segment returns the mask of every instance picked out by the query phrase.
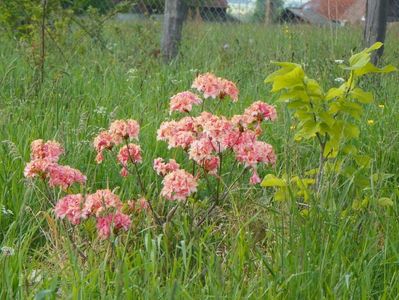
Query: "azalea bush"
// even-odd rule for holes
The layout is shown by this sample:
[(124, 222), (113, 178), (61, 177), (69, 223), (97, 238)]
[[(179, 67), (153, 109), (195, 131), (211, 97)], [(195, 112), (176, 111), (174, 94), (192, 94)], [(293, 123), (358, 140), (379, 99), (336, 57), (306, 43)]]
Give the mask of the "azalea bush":
[[(56, 199), (51, 199), (57, 219), (65, 219), (73, 225), (78, 226), (89, 220), (95, 220), (98, 236), (102, 239), (107, 239), (112, 235), (129, 230), (137, 212), (145, 211), (153, 218), (155, 226), (163, 226), (172, 220), (179, 205), (185, 207), (189, 198), (195, 201), (210, 199), (210, 207), (194, 220), (196, 226), (201, 226), (215, 207), (223, 203), (233, 188), (239, 188), (260, 183), (258, 169), (262, 166), (273, 166), (277, 160), (272, 146), (261, 139), (263, 131), (262, 123), (276, 121), (277, 115), (275, 107), (261, 101), (254, 102), (240, 115), (229, 117), (215, 114), (206, 110), (208, 102), (217, 102), (217, 106), (225, 102), (230, 105), (238, 101), (239, 90), (235, 84), (227, 80), (208, 73), (197, 76), (192, 85), (192, 90), (179, 93), (170, 98), (170, 116), (175, 118), (163, 122), (157, 132), (157, 140), (161, 143), (167, 143), (169, 149), (174, 149), (185, 154), (186, 160), (180, 163), (173, 158), (153, 158), (153, 171), (162, 178), (162, 188), (157, 195), (146, 189), (150, 182), (145, 182), (140, 165), (143, 161), (141, 148), (139, 144), (140, 124), (134, 119), (114, 120), (107, 130), (102, 131), (94, 138), (93, 147), (97, 153), (95, 161), (99, 165), (106, 159), (112, 160), (120, 166), (120, 175), (128, 180), (134, 180), (141, 191), (138, 195), (131, 195), (131, 199), (140, 199), (122, 201), (115, 191), (108, 188), (89, 193), (88, 179), (78, 170), (58, 163), (60, 157), (65, 151), (57, 141), (34, 140), (31, 145), (31, 160), (25, 167), (25, 177), (43, 181), (45, 186), (55, 189), (59, 189), (63, 196)], [(164, 215), (160, 215), (156, 209), (160, 201), (177, 202)], [(81, 186), (79, 193), (75, 193), (77, 184)], [(247, 181), (243, 179), (249, 173)], [(200, 186), (203, 190), (198, 194)]]

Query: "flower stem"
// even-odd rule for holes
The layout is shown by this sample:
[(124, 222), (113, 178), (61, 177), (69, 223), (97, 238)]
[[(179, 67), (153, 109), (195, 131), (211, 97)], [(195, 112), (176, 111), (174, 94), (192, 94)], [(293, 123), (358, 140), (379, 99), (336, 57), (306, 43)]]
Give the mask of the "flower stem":
[[(144, 183), (143, 183), (139, 169), (136, 163), (133, 159), (130, 154), (128, 140), (127, 142), (127, 139), (125, 140), (128, 152), (129, 158), (129, 159), (133, 165), (138, 179), (140, 188), (142, 193), (144, 197), (147, 197), (147, 192)], [(160, 226), (162, 226), (162, 222), (159, 218), (154, 209), (150, 201), (147, 199), (148, 204), (152, 214), (154, 218), (156, 223)], [(128, 171), (127, 165), (126, 168)]]

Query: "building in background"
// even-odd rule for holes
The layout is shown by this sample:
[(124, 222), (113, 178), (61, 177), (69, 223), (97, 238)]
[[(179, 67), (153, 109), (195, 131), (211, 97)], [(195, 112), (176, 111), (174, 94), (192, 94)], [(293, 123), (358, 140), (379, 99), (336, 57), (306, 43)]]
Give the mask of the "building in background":
[[(359, 23), (365, 21), (366, 5), (367, 0), (311, 0), (299, 6), (292, 6), (286, 7), (279, 19), (284, 22), (295, 22), (315, 24), (321, 25), (326, 24), (337, 23), (343, 25), (348, 23), (353, 24)], [(388, 15), (388, 22), (399, 21), (399, 0), (389, 0)]]

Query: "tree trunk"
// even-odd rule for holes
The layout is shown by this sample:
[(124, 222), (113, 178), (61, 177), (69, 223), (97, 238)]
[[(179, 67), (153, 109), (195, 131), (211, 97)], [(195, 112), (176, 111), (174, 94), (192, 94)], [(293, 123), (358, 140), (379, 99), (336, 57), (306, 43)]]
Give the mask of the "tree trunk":
[[(384, 43), (385, 39), (387, 19), (387, 14), (388, 0), (367, 0), (366, 9), (366, 21), (364, 33), (364, 44), (368, 47), (376, 42), (380, 42)], [(375, 65), (381, 57), (383, 53), (383, 46), (372, 56), (372, 61)]]
[(178, 52), (179, 45), (181, 40), (181, 36), (183, 24), (187, 11), (187, 6), (185, 2), (187, 0), (165, 0), (165, 7), (164, 18), (163, 33), (161, 43), (161, 48), (163, 60), (167, 63), (177, 56)]

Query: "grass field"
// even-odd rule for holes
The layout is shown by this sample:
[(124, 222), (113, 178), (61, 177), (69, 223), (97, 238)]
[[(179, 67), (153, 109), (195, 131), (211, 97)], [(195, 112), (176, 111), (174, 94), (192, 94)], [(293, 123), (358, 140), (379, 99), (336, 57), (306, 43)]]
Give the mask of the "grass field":
[[(374, 186), (370, 183), (371, 198), (391, 197), (394, 206), (384, 207), (372, 204), (361, 210), (347, 210), (352, 206), (351, 181), (333, 183), (329, 192), (310, 202), (312, 214), (305, 218), (294, 202), (273, 202), (271, 191), (260, 187), (235, 190), (200, 228), (192, 227), (192, 214), (202, 207), (193, 207), (181, 211), (165, 231), (153, 227), (151, 220), (143, 215), (134, 220), (134, 230), (114, 242), (82, 238), (75, 243), (85, 252), (86, 259), (81, 258), (68, 238), (76, 229), (55, 219), (51, 207), (42, 194), (43, 186), (33, 184), (23, 177), (23, 169), (29, 158), (29, 146), (32, 140), (40, 138), (59, 140), (67, 150), (62, 162), (80, 169), (88, 176), (90, 188), (118, 187), (118, 193), (124, 200), (139, 191), (134, 181), (120, 178), (119, 168), (108, 161), (97, 166), (91, 144), (94, 136), (114, 119), (133, 118), (141, 122), (140, 144), (143, 150), (143, 163), (141, 167), (146, 182), (157, 187), (160, 183), (151, 167), (152, 159), (158, 156), (172, 156), (184, 162), (182, 153), (167, 150), (166, 143), (156, 143), (156, 131), (162, 121), (168, 117), (168, 100), (174, 94), (188, 88), (198, 72), (211, 72), (236, 82), (240, 90), (240, 100), (236, 105), (224, 104), (218, 110), (229, 116), (242, 111), (253, 101), (261, 99), (269, 103), (275, 103), (276, 96), (272, 96), (263, 79), (275, 69), (270, 60), (293, 61), (304, 65), (307, 73), (327, 86), (334, 84), (334, 79), (344, 75), (333, 60), (349, 58), (352, 52), (361, 50), (362, 32), (360, 28), (324, 28), (247, 25), (191, 24), (186, 25), (179, 60), (169, 65), (162, 64), (159, 57), (160, 23), (150, 21), (138, 23), (108, 23), (104, 38), (108, 42), (106, 50), (86, 36), (73, 32), (59, 41), (58, 47), (49, 39), (43, 85), (38, 84), (39, 74), (29, 45), (18, 42), (3, 33), (0, 45), (0, 208), (0, 245), (11, 247), (16, 251), (12, 256), (0, 255), (0, 299), (139, 299), (342, 299), (399, 298), (399, 213), (398, 209), (399, 89), (397, 73), (367, 79), (362, 85), (375, 94), (375, 103), (368, 106), (361, 124), (360, 150), (372, 157), (371, 170), (394, 175), (387, 180)], [(318, 155), (313, 144), (293, 141), (291, 114), (283, 104), (277, 104), (278, 121), (266, 128), (266, 140), (275, 147), (278, 159), (275, 167), (262, 170), (261, 174), (289, 172), (301, 173), (317, 164)], [(388, 33), (384, 61), (399, 67), (399, 28), (391, 27)], [(165, 204), (155, 199), (153, 203), (158, 211), (175, 204)]]

